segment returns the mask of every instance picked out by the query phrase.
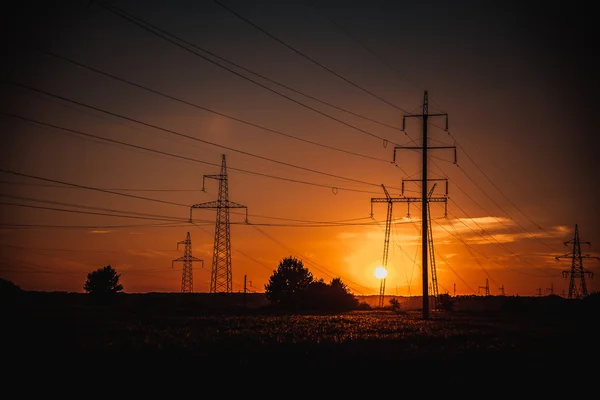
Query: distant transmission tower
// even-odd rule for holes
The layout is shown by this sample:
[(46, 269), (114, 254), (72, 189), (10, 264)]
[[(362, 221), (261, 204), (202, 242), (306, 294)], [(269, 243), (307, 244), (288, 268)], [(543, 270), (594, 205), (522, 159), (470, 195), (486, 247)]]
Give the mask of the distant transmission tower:
[[(579, 238), (578, 227), (576, 223), (574, 237), (572, 240), (564, 242), (565, 245), (573, 244), (573, 248), (572, 253), (568, 253), (564, 255), (555, 257), (558, 261), (562, 258), (568, 258), (572, 259), (572, 265), (570, 270), (564, 270), (562, 273), (565, 278), (570, 277), (568, 298), (573, 299), (578, 299), (587, 296), (588, 293), (585, 280), (586, 273), (591, 278), (593, 278), (593, 273), (583, 267), (583, 258), (593, 258), (600, 259), (599, 257), (593, 257), (588, 255), (582, 256), (580, 243), (590, 244), (590, 242), (581, 242)], [(575, 279), (579, 278), (579, 284), (578, 286)]]
[(191, 233), (187, 232), (186, 240), (177, 242), (177, 249), (179, 249), (179, 244), (184, 244), (184, 256), (180, 257), (176, 259), (172, 260), (172, 267), (174, 267), (174, 263), (179, 261), (183, 262), (183, 267), (181, 287), (181, 292), (185, 293), (186, 292), (191, 293), (193, 290), (193, 277), (192, 266), (193, 262), (198, 261), (202, 262), (202, 268), (204, 264), (203, 260), (192, 256), (191, 239), (190, 234)]
[(488, 278), (486, 278), (486, 282), (485, 286), (478, 286), (478, 293), (480, 293), (480, 289), (484, 289), (485, 291), (485, 295), (488, 296), (490, 295), (489, 284)]
[(210, 293), (228, 293), (232, 292), (232, 273), (231, 256), (230, 225), (229, 210), (232, 208), (246, 208), (246, 224), (248, 220), (248, 211), (246, 206), (229, 201), (228, 196), (228, 180), (226, 164), (226, 157), (224, 153), (222, 156), (221, 173), (217, 175), (204, 175), (202, 191), (205, 190), (204, 183), (206, 178), (219, 180), (219, 195), (218, 200), (199, 204), (192, 205), (190, 209), (190, 221), (192, 221), (192, 210), (195, 208), (216, 209), (217, 211), (214, 238), (213, 260), (212, 265), (210, 287)]

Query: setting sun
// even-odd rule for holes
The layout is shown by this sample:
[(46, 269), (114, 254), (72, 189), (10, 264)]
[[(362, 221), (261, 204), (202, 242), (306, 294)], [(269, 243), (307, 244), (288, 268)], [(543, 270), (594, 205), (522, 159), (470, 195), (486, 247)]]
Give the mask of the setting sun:
[(387, 274), (387, 269), (382, 266), (380, 266), (375, 269), (375, 275), (378, 279), (382, 279), (386, 278)]

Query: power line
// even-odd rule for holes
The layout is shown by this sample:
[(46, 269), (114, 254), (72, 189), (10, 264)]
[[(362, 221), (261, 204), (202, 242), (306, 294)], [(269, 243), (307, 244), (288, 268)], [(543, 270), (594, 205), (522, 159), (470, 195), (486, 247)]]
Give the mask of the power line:
[(380, 184), (376, 184), (371, 182), (367, 182), (360, 180), (327, 173), (304, 167), (262, 156), (227, 146), (217, 144), (209, 141), (184, 134), (141, 121), (136, 119), (88, 105), (84, 103), (66, 98), (52, 93), (23, 84), (14, 82), (9, 82), (17, 86), (41, 93), (75, 104), (121, 118), (149, 127), (192, 140), (218, 147), (224, 149), (271, 162), (310, 172), (362, 184), (373, 186), (380, 186)]
[[(196, 52), (189, 48), (147, 27), (152, 25), (136, 17), (130, 16), (125, 12), (113, 6), (100, 2), (96, 2), (101, 6), (121, 17), (137, 25), (151, 33), (162, 38), (167, 41), (225, 70), (259, 86), (290, 101), (319, 114), (335, 121), (353, 129), (378, 139), (382, 140), (385, 146), (389, 142), (394, 143), (387, 139), (372, 133), (328, 114), (277, 91), (221, 64), (201, 54)], [(167, 34), (170, 36), (185, 43), (186, 42), (172, 34)]]
[[(104, 188), (104, 190), (118, 191), (123, 192), (202, 192), (202, 189), (142, 189), (120, 188)], [(0, 184), (16, 185), (20, 185), (40, 187), (44, 187), (66, 189), (73, 189), (75, 188), (67, 187), (61, 185), (43, 184), (39, 184), (27, 182), (5, 181), (0, 180)]]
[[(165, 201), (148, 197), (138, 196), (106, 190), (93, 187), (76, 184), (32, 175), (4, 169), (0, 169), (0, 172), (2, 172), (24, 177), (62, 184), (90, 190), (93, 190), (127, 197), (179, 206), (189, 209), (190, 205)], [(364, 217), (352, 219), (341, 220), (341, 222), (331, 221), (316, 221), (295, 219), (276, 217), (248, 214), (253, 217), (264, 218), (303, 222), (300, 224), (263, 224), (253, 223), (257, 226), (270, 226), (293, 227), (323, 227), (342, 226), (365, 225), (369, 225), (372, 223), (355, 223), (343, 222), (346, 221), (354, 221), (368, 218)], [(232, 224), (236, 224), (235, 222), (231, 222)], [(245, 222), (240, 224), (246, 224)]]
[(354, 41), (366, 51), (370, 54), (376, 58), (382, 63), (389, 69), (397, 75), (410, 83), (422, 92), (424, 89), (422, 88), (413, 81), (392, 66), (370, 48), (362, 41), (358, 39), (355, 35), (353, 35), (346, 29), (341, 26), (330, 14), (326, 13), (321, 9), (314, 4), (314, 2), (307, 0), (307, 3), (313, 7), (317, 12), (321, 12), (325, 17), (327, 19), (338, 29)]
[(45, 178), (28, 174), (18, 172), (6, 169), (0, 168), (0, 172), (2, 172), (18, 176), (50, 182), (90, 190), (121, 196), (138, 199), (160, 203), (165, 204), (185, 207), (189, 209), (189, 205), (162, 200), (124, 193), (117, 192), (93, 187), (85, 185), (76, 184), (53, 179)]
[[(530, 234), (530, 232), (517, 221), (506, 211), (483, 190), (480, 185), (475, 182), (466, 172), (461, 166), (457, 164), (457, 167), (466, 175), (469, 180), (474, 183), (479, 190), (484, 194), (503, 212), (512, 220), (526, 233), (533, 239), (536, 240), (550, 249), (556, 251), (553, 247), (535, 237)], [(538, 226), (540, 229), (542, 228)]]
[[(234, 250), (258, 264), (264, 267), (270, 271), (273, 271), (273, 269), (265, 264), (257, 260), (244, 252), (243, 252), (237, 248), (232, 246), (233, 250)], [(193, 222), (191, 222), (203, 232), (209, 236), (214, 236), (213, 234), (202, 228), (202, 226), (198, 225), (197, 225)]]
[[(0, 194), (0, 197), (4, 197), (11, 198), (17, 200), (21, 200), (45, 203), (48, 204), (60, 205), (62, 206), (79, 208), (110, 212), (113, 213), (119, 213), (149, 217), (161, 218), (167, 220), (179, 221), (183, 222), (187, 220), (178, 217), (174, 217), (155, 214), (146, 213), (142, 213), (131, 211), (111, 209), (100, 207), (89, 206), (55, 201), (35, 198), (23, 196), (17, 196), (5, 194)], [(210, 222), (208, 221), (201, 221), (204, 222)]]
[(116, 76), (92, 67), (46, 50), (41, 50), (42, 52), (70, 63), (116, 80), (130, 85), (164, 97), (220, 116), (238, 122), (273, 133), (289, 138), (332, 150), (360, 157), (379, 161), (390, 162), (387, 160), (330, 146), (299, 137), (270, 128), (219, 112), (178, 98), (167, 94)]
[[(78, 130), (72, 129), (30, 118), (15, 114), (0, 111), (0, 114), (2, 114), (25, 121), (32, 122), (40, 125), (57, 129), (87, 137), (94, 138), (106, 142), (133, 148), (188, 161), (219, 167), (218, 164), (176, 154), (164, 151), (107, 138)], [(346, 191), (368, 193), (375, 193), (375, 192), (330, 185), (321, 184), (289, 178), (268, 174), (242, 169), (233, 167), (229, 167), (229, 169), (244, 173), (297, 183), (314, 186)], [(124, 189), (109, 189), (113, 191), (122, 190)]]
[[(436, 255), (440, 256), (444, 261), (446, 266), (453, 272), (456, 277), (464, 283), (467, 288), (471, 289), (474, 294), (475, 290), (458, 274), (458, 272), (451, 267), (450, 263), (444, 255), (439, 252), (439, 250), (436, 250)], [(412, 224), (419, 235), (421, 232), (420, 227), (411, 219)], [(417, 257), (416, 255), (419, 247), (417, 244), (417, 249), (415, 254), (414, 261), (415, 264)], [(414, 207), (420, 212), (420, 207), (415, 204)], [(479, 264), (480, 268), (485, 269)], [(442, 218), (447, 220), (446, 216)], [(439, 225), (437, 221), (435, 222)], [(438, 218), (434, 218), (434, 220)], [(413, 267), (414, 270), (414, 263)], [(412, 275), (411, 278), (412, 281)], [(456, 229), (455, 230), (456, 233)]]
[[(303, 92), (242, 66), (241, 65), (216, 54), (191, 42), (185, 40), (133, 15), (122, 10), (119, 10), (122, 14), (127, 15), (131, 18), (136, 20), (162, 33), (170, 36), (184, 43), (227, 63), (235, 66), (240, 69), (274, 84), (310, 99), (338, 110), (368, 121), (378, 124), (382, 126), (396, 130), (401, 131), (401, 128), (382, 122), (335, 105)], [(41, 50), (45, 53), (107, 76), (129, 83), (131, 82), (93, 68), (46, 50)], [(228, 115), (191, 104), (188, 104), (219, 115), (245, 123), (247, 122)], [(142, 85), (132, 84), (139, 87), (167, 97), (172, 97), (157, 91), (140, 86)], [(271, 130), (269, 129), (249, 123), (248, 124), (264, 129)], [(173, 100), (181, 101), (179, 98)]]
[[(0, 246), (18, 249), (29, 250), (45, 251), (74, 252), (103, 252), (101, 253), (110, 252), (119, 252), (123, 250), (115, 249), (94, 249), (72, 248), (56, 248), (25, 246), (10, 245), (5, 243), (0, 243)], [(146, 251), (167, 252), (178, 251), (174, 249), (127, 249), (127, 251)]]
[[(497, 245), (498, 245), (508, 253), (520, 259), (525, 263), (534, 268), (537, 269), (539, 268), (521, 257), (521, 256), (513, 252), (504, 245), (498, 241), (495, 237), (488, 232), (476, 221), (472, 218), (453, 200), (451, 200), (471, 221), (481, 229), (481, 231), (487, 233), (488, 236), (492, 238)], [(484, 239), (490, 243), (493, 243), (482, 234), (476, 231), (471, 227), (470, 227), (461, 219), (457, 219), (464, 225), (470, 229), (474, 232), (478, 234)]]
[(135, 219), (148, 220), (159, 221), (182, 222), (186, 221), (185, 219), (177, 220), (173, 219), (159, 218), (146, 217), (129, 215), (122, 215), (96, 212), (76, 210), (63, 209), (57, 208), (31, 205), (15, 203), (7, 202), (0, 202), (0, 205), (20, 207), (36, 209), (73, 213), (90, 215), (94, 215), (114, 217)]
[[(481, 255), (487, 259), (506, 269), (526, 275), (541, 277), (543, 275), (536, 275), (524, 272), (520, 270), (509, 267), (491, 258), (485, 254), (477, 250), (472, 246), (467, 243), (463, 238), (455, 235), (449, 231), (442, 225), (436, 222), (440, 227), (463, 243), (467, 247)], [(475, 233), (479, 234), (483, 238), (485, 239), (485, 237), (467, 225), (459, 218), (454, 214), (450, 213), (457, 220)], [(456, 229), (451, 222), (451, 226)], [(544, 276), (548, 276), (547, 272)], [(534, 268), (538, 268), (534, 266)]]
[(317, 61), (313, 58), (301, 52), (295, 48), (259, 26), (217, 0), (212, 0), (217, 4), (234, 15), (263, 33), (309, 61), (353, 86), (379, 100), (401, 111), (408, 112), (402, 108), (364, 88), (334, 71)]
[[(454, 139), (456, 144), (462, 149), (465, 154), (477, 168), (486, 178), (516, 209), (539, 229), (544, 229), (529, 217), (513, 202), (509, 199), (499, 187), (495, 184), (472, 158), (451, 132), (433, 123), (432, 125), (445, 130)], [(389, 68), (417, 87), (417, 85), (405, 76), (398, 73), (398, 71), (390, 66), (384, 59), (375, 53), (363, 43), (344, 29), (330, 16), (324, 13), (327, 19), (329, 19), (335, 26), (360, 45), (368, 52), (379, 60)], [(462, 168), (461, 169), (474, 184), (491, 200), (508, 216), (526, 232), (529, 232), (515, 220), (486, 193)], [(310, 0), (307, 1), (314, 9), (319, 10)], [(554, 249), (547, 244), (540, 241), (541, 243), (554, 250)], [(546, 231), (550, 236), (555, 237), (550, 232)], [(537, 240), (534, 236), (533, 238)]]
[[(184, 207), (189, 209), (189, 205), (180, 203), (170, 202), (152, 198), (121, 193), (98, 188), (94, 187), (81, 185), (73, 183), (51, 179), (4, 169), (0, 169), (0, 172), (2, 172), (24, 177), (66, 185), (85, 189), (98, 191), (121, 196), (162, 203)], [(305, 227), (326, 226), (340, 226), (363, 225), (368, 225), (371, 223), (349, 223), (346, 221), (354, 221), (368, 218), (363, 217), (338, 221), (317, 221), (295, 219), (276, 217), (248, 214), (251, 216), (262, 218), (275, 219), (302, 222), (302, 224), (291, 225), (279, 224), (255, 224), (253, 225), (270, 226)]]
[(169, 228), (175, 228), (188, 227), (189, 223), (184, 225), (176, 224), (171, 222), (167, 223), (145, 224), (121, 225), (67, 225), (45, 224), (13, 224), (1, 223), (0, 228), (11, 229), (41, 229), (48, 228), (71, 229), (110, 229), (133, 228), (146, 228), (150, 227)]
[[(478, 189), (487, 197), (503, 212), (528, 235), (528, 237), (539, 242), (552, 250), (556, 250), (535, 236), (531, 235), (531, 233), (520, 224), (495, 201), (488, 193), (483, 190), (479, 184), (478, 185), (457, 162), (456, 165)], [(451, 178), (445, 175), (453, 184), (475, 204), (497, 221), (508, 229), (515, 233), (519, 233), (517, 231), (505, 224), (479, 203), (477, 202)], [(436, 167), (440, 168), (440, 171), (444, 172), (439, 165), (432, 161)]]
[[(486, 178), (516, 209), (539, 229), (544, 229), (529, 217), (513, 202), (509, 199), (499, 187), (495, 184), (472, 158), (458, 141), (456, 137), (449, 131), (433, 123), (432, 125), (445, 130), (454, 139), (456, 144), (462, 149), (465, 154), (477, 168)], [(362, 46), (367, 51), (378, 59), (389, 68), (395, 72), (398, 73), (395, 69), (390, 66), (385, 60), (375, 53), (355, 37), (343, 28), (328, 15), (325, 15), (328, 19), (348, 36)], [(529, 232), (515, 220), (494, 201), (497, 206), (526, 232)], [(461, 168), (461, 169), (470, 180), (475, 183), (480, 190), (493, 201), (486, 192), (482, 190), (478, 184)], [(405, 76), (403, 74), (402, 77), (417, 87), (417, 85)], [(318, 8), (310, 1), (308, 1), (316, 10)], [(539, 241), (552, 249), (547, 243)], [(546, 231), (550, 236), (555, 237), (550, 232)], [(534, 236), (533, 238), (537, 240)]]
[[(492, 237), (497, 244), (501, 246), (504, 250), (517, 257), (529, 265), (535, 268), (538, 268), (522, 258), (521, 256), (511, 251), (505, 246), (499, 242), (472, 218), (453, 200), (451, 200), (461, 211), (479, 227), (482, 231), (487, 233), (491, 237)], [(498, 222), (515, 233), (518, 233), (499, 220), (495, 217), (481, 205), (473, 200), (471, 196), (470, 196), (456, 184), (456, 182), (450, 178), (450, 179), (456, 186), (460, 190), (470, 199), (487, 213)], [(514, 220), (512, 220), (516, 223), (523, 229), (525, 229)], [(459, 167), (463, 173), (467, 174), (463, 169)], [(473, 181), (482, 192), (483, 190)], [(533, 236), (531, 238), (539, 241), (538, 239)], [(437, 167), (441, 169), (438, 165), (434, 163)], [(503, 209), (499, 206), (498, 206), (501, 210)], [(484, 239), (486, 238), (482, 235), (481, 235)], [(528, 232), (525, 230), (526, 234)], [(543, 244), (546, 244), (544, 243), (540, 241)], [(488, 242), (490, 241), (486, 239)], [(511, 216), (507, 214), (510, 217)]]

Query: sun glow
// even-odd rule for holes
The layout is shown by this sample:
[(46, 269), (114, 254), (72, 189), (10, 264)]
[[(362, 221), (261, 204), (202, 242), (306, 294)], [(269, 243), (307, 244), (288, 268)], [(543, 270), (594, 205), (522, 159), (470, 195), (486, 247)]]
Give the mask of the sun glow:
[(375, 275), (378, 279), (382, 279), (386, 278), (387, 274), (387, 269), (382, 266), (380, 266), (375, 269)]

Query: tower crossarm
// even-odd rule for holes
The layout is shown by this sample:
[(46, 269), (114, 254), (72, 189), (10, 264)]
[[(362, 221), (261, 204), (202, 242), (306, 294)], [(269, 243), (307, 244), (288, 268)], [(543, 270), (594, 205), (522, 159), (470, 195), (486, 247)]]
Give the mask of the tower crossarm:
[(247, 206), (237, 203), (229, 201), (222, 201), (216, 200), (218, 201), (213, 201), (202, 203), (195, 204), (190, 207), (190, 223), (192, 220), (192, 209), (212, 209), (225, 208), (229, 209), (238, 208), (244, 208), (246, 211), (245, 222), (248, 223), (248, 210)]
[[(390, 197), (386, 198), (371, 198), (371, 211), (370, 215), (373, 216), (373, 203), (388, 203), (403, 202), (407, 203), (416, 202), (421, 202), (422, 200), (421, 198), (413, 197), (399, 197), (397, 198)], [(432, 197), (427, 200), (433, 202), (447, 202), (448, 197)]]
[[(421, 146), (397, 146), (395, 147), (394, 148), (393, 159), (393, 163), (396, 163), (396, 150), (420, 150), (424, 148)], [(452, 149), (454, 152), (454, 164), (457, 164), (457, 153), (456, 146), (427, 146), (427, 149), (436, 149), (434, 150), (441, 149)]]
[(226, 175), (218, 174), (215, 174), (211, 175), (203, 175), (203, 178), (202, 191), (205, 192), (205, 180), (206, 178), (218, 180), (227, 179), (227, 177)]
[[(371, 198), (371, 202), (377, 203), (392, 202), (422, 202), (421, 198), (413, 197), (401, 197), (397, 198)], [(448, 198), (444, 197), (433, 197), (428, 199), (428, 201), (433, 202), (446, 202)]]
[(198, 261), (203, 263), (204, 261), (204, 260), (197, 257), (192, 256), (186, 257), (187, 256), (183, 256), (172, 260), (172, 263), (176, 262), (191, 261)]

